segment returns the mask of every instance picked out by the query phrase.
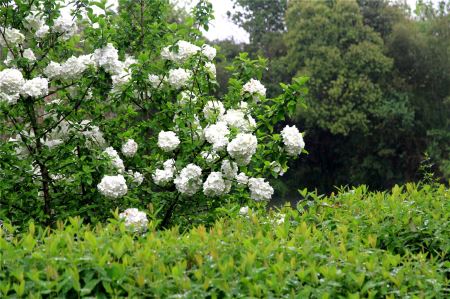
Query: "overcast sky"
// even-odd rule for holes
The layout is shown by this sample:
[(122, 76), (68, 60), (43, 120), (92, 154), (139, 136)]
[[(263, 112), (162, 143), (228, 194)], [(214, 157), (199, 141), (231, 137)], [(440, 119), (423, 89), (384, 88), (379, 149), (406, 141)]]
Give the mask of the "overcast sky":
[[(248, 42), (249, 35), (246, 31), (231, 22), (228, 18), (226, 13), (233, 9), (232, 0), (209, 0), (213, 4), (214, 10), (215, 19), (211, 22), (209, 31), (204, 33), (206, 37), (211, 40), (219, 39), (221, 40), (234, 38), (238, 42)], [(198, 1), (195, 0), (172, 0), (186, 6), (190, 7)], [(416, 0), (405, 0), (410, 5), (414, 11)], [(108, 0), (109, 3), (116, 4), (118, 0)], [(432, 0), (433, 3), (437, 3), (441, 0)], [(316, 0), (309, 0), (312, 1), (318, 1)]]

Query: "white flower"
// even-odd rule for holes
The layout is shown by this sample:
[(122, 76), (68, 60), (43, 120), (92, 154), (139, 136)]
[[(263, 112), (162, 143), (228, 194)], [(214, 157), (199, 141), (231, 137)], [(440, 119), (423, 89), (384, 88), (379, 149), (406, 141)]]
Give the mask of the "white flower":
[(7, 47), (13, 47), (23, 43), (25, 39), (25, 37), (18, 29), (12, 28), (6, 28), (0, 27), (0, 32), (1, 30), (0, 37), (0, 46)]
[(138, 144), (132, 139), (128, 139), (126, 143), (123, 144), (121, 150), (124, 156), (129, 157), (133, 157), (136, 153), (138, 148)]
[(29, 60), (30, 61), (35, 61), (36, 59), (36, 58), (32, 50), (30, 49), (25, 49), (23, 53), (23, 58), (25, 58)]
[(35, 33), (35, 36), (40, 39), (41, 39), (47, 35), (50, 29), (48, 25), (44, 25), (38, 29)]
[(220, 157), (216, 152), (215, 150), (211, 150), (210, 152), (206, 151), (201, 152), (201, 157), (208, 163), (213, 163), (219, 159)]
[(0, 101), (5, 101), (10, 104), (15, 104), (19, 97), (19, 93), (21, 89), (25, 82), (22, 74), (19, 70), (15, 69), (5, 69), (0, 72)]
[(238, 171), (238, 166), (235, 162), (231, 162), (227, 159), (226, 159), (222, 161), (221, 167), (221, 171), (223, 174), (224, 178), (230, 180), (234, 179), (237, 175)]
[(119, 218), (124, 220), (125, 222), (125, 227), (133, 229), (137, 232), (141, 231), (145, 231), (147, 229), (148, 221), (147, 217), (145, 213), (135, 208), (129, 208), (124, 211), (124, 212), (119, 214)]
[(136, 171), (136, 172), (129, 170), (128, 173), (132, 178), (134, 183), (139, 186), (141, 185), (144, 179), (144, 175), (143, 177), (142, 173)]
[(217, 122), (216, 124), (208, 125), (204, 130), (204, 135), (206, 140), (213, 145), (213, 149), (217, 151), (225, 148), (229, 142), (228, 136), (230, 132), (225, 122)]
[(103, 136), (103, 134), (98, 126), (92, 125), (91, 124), (89, 120), (83, 120), (80, 124), (85, 127), (83, 127), (83, 131), (82, 133), (88, 140), (89, 141), (88, 146), (92, 143), (97, 145), (101, 147), (103, 147), (107, 144)]
[(78, 29), (76, 24), (71, 15), (66, 14), (62, 14), (54, 21), (53, 28), (54, 31), (63, 34), (63, 39), (68, 39), (74, 35)]
[(243, 87), (243, 92), (247, 92), (253, 95), (259, 95), (264, 97), (266, 94), (266, 88), (262, 85), (260, 81), (253, 79), (250, 80), (250, 81), (246, 83)]
[(26, 95), (33, 97), (39, 97), (44, 96), (48, 94), (48, 81), (46, 78), (36, 77), (36, 78), (29, 80), (25, 81), (25, 82), (20, 93)]
[(104, 67), (105, 71), (113, 75), (116, 75), (123, 71), (123, 64), (119, 61), (118, 52), (110, 42), (105, 47), (95, 50), (93, 55), (93, 59), (99, 67)]
[(163, 151), (168, 152), (172, 151), (177, 148), (180, 143), (180, 141), (175, 132), (171, 131), (161, 131), (158, 136), (158, 145)]
[(239, 214), (243, 216), (248, 215), (249, 209), (249, 207), (247, 206), (243, 206), (245, 207), (241, 207), (239, 211)]
[(208, 101), (204, 107), (203, 110), (204, 117), (209, 120), (211, 120), (217, 117), (221, 117), (225, 113), (225, 109), (223, 105), (220, 101), (214, 100), (212, 101)]
[(162, 78), (160, 76), (152, 74), (149, 74), (148, 79), (150, 83), (150, 85), (154, 88), (158, 88), (162, 83)]
[[(71, 57), (65, 62), (61, 65), (60, 74), (60, 76), (66, 79), (74, 79), (79, 77), (89, 66), (93, 66), (95, 65), (95, 61), (93, 59), (92, 55), (82, 55), (78, 57), (73, 56)], [(55, 64), (54, 66), (56, 71), (57, 69), (57, 65)]]
[(115, 198), (120, 198), (126, 194), (128, 190), (125, 179), (122, 175), (118, 174), (120, 175), (114, 176), (104, 176), (101, 181), (97, 186), (98, 189), (101, 194), (107, 197), (117, 199)]
[(201, 49), (202, 54), (207, 57), (210, 61), (214, 59), (216, 55), (217, 51), (216, 49), (206, 44), (204, 44)]
[(215, 64), (214, 64), (210, 62), (209, 62), (205, 64), (205, 67), (208, 73), (214, 78), (216, 78), (216, 68)]
[(203, 185), (203, 192), (206, 196), (211, 197), (219, 196), (224, 194), (226, 190), (225, 180), (223, 179), (222, 174), (221, 172), (211, 172), (207, 178)]
[(180, 96), (179, 104), (182, 105), (189, 103), (195, 104), (196, 103), (198, 99), (196, 95), (193, 92), (189, 91), (184, 91), (180, 93), (181, 98)]
[(52, 61), (44, 68), (46, 69), (42, 70), (46, 77), (50, 79), (60, 76), (61, 72), (62, 72), (62, 68), (60, 64), (56, 62)]
[(227, 150), (231, 157), (234, 158), (239, 165), (244, 166), (250, 163), (252, 156), (256, 153), (257, 145), (257, 139), (254, 135), (245, 133), (240, 133), (227, 145)]
[(248, 182), (248, 184), (251, 194), (251, 198), (257, 201), (270, 200), (274, 192), (273, 188), (272, 188), (268, 182), (267, 182), (262, 178), (250, 178)]
[(239, 173), (236, 177), (236, 180), (239, 186), (240, 185), (247, 185), (249, 177), (248, 179), (248, 176), (244, 173), (243, 172)]
[(190, 164), (181, 170), (180, 174), (175, 178), (174, 182), (176, 187), (179, 192), (185, 195), (191, 196), (198, 192), (198, 191), (202, 186), (202, 178), (201, 180), (202, 169), (198, 166), (194, 164)]
[(177, 89), (186, 86), (192, 75), (193, 74), (189, 71), (184, 69), (179, 68), (177, 69), (173, 69), (169, 71), (167, 82), (173, 87)]
[(281, 133), (283, 142), (285, 146), (286, 151), (289, 156), (295, 156), (300, 155), (301, 152), (305, 145), (302, 134), (299, 131), (296, 126), (286, 126), (282, 131)]
[(230, 109), (228, 110), (227, 110), (226, 114), (220, 117), (220, 120), (226, 122), (230, 128), (234, 128), (238, 130), (240, 132), (249, 132), (253, 130), (256, 126), (256, 123), (254, 119), (249, 115), (246, 117), (245, 113), (241, 110)]
[(104, 152), (111, 160), (113, 166), (117, 169), (119, 173), (121, 173), (125, 171), (125, 167), (123, 161), (120, 157), (115, 149), (111, 147), (109, 147), (105, 149)]
[(171, 51), (169, 47), (164, 47), (161, 53), (162, 58), (169, 60), (170, 60), (181, 63), (183, 62), (200, 51), (199, 47), (190, 43), (186, 41), (178, 41), (176, 45), (178, 48), (178, 52)]
[(175, 166), (175, 160), (171, 159), (167, 160), (163, 163), (163, 169), (158, 169), (152, 174), (152, 178), (155, 183), (156, 184), (160, 186), (164, 186), (168, 184), (173, 181), (176, 169)]
[(37, 11), (33, 11), (23, 20), (25, 20), (25, 24), (24, 24), (27, 29), (39, 30), (45, 23), (45, 20), (40, 16), (39, 16)]

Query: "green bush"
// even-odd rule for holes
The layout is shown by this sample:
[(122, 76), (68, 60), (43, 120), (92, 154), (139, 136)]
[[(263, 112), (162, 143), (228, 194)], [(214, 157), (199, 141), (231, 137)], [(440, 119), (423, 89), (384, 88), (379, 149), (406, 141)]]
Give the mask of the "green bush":
[(57, 297), (72, 298), (82, 296), (108, 297), (197, 298), (239, 297), (244, 298), (309, 298), (367, 297), (372, 298), (443, 298), (449, 295), (450, 204), (449, 191), (443, 186), (419, 186), (410, 184), (403, 187), (394, 187), (391, 192), (369, 193), (364, 186), (353, 190), (343, 190), (336, 196), (321, 198), (313, 193), (301, 192), (305, 199), (296, 209), (286, 208), (279, 212), (256, 210), (245, 215), (238, 215), (238, 207), (229, 208), (228, 214), (209, 228), (201, 226), (182, 233), (179, 228), (163, 231), (154, 230), (158, 223), (150, 222), (146, 233), (139, 235), (127, 231), (124, 224), (112, 219), (108, 225), (84, 226), (79, 218), (70, 218), (66, 224), (60, 223), (55, 230), (37, 228), (31, 223), (27, 233), (14, 235), (12, 227), (5, 223), (0, 235), (0, 297)]

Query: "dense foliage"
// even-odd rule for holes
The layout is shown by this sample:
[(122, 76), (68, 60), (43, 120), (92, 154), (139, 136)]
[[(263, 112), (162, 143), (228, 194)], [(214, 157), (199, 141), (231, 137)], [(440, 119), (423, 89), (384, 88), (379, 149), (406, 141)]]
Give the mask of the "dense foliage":
[(0, 290), (2, 298), (26, 297), (30, 298), (94, 296), (99, 299), (114, 296), (167, 298), (171, 296), (194, 298), (218, 297), (259, 298), (303, 297), (308, 298), (406, 298), (443, 298), (449, 296), (450, 212), (450, 192), (443, 186), (409, 184), (395, 187), (389, 192), (368, 192), (364, 186), (321, 199), (316, 193), (301, 192), (305, 199), (295, 209), (285, 208), (280, 213), (241, 209), (237, 206), (224, 210), (224, 217), (208, 228), (200, 226), (181, 233), (178, 227), (164, 231), (155, 230), (158, 221), (150, 221), (147, 233), (132, 233), (120, 222), (114, 219), (107, 225), (86, 225), (78, 218), (71, 218), (53, 230), (37, 228), (30, 223), (28, 233), (16, 234), (12, 226), (5, 224), (0, 233)]
[[(173, 223), (199, 223), (212, 221), (216, 209), (227, 202), (268, 201), (274, 192), (267, 179), (288, 171), (288, 160), (298, 157), (305, 146), (302, 135), (295, 126), (274, 129), (275, 125), (294, 113), (307, 91), (304, 77), (293, 79), (291, 85), (281, 84), (282, 92), (274, 98), (266, 98), (266, 88), (259, 82), (265, 67), (263, 59), (252, 60), (245, 54), (239, 55), (232, 64), (227, 93), (220, 98), (214, 97), (217, 86), (214, 60), (217, 50), (204, 42), (199, 29), (207, 29), (213, 7), (208, 1), (199, 1), (190, 16), (184, 16), (181, 21), (175, 17), (168, 0), (146, 1), (120, 1), (117, 13), (111, 10), (102, 2), (84, 0), (72, 1), (70, 7), (62, 8), (63, 2), (53, 0), (1, 2), (0, 41), (3, 59), (0, 65), (0, 158), (0, 219), (7, 218), (17, 224), (26, 223), (31, 219), (49, 226), (76, 214), (93, 223), (106, 218), (110, 210), (131, 208), (150, 209), (161, 219), (161, 226), (166, 227)], [(142, 220), (137, 210), (129, 210), (125, 215)]]
[[(308, 109), (299, 109), (295, 122), (305, 130), (305, 139), (310, 155), (301, 160), (287, 176), (285, 191), (280, 197), (296, 197), (291, 191), (300, 184), (309, 188), (317, 188), (322, 192), (331, 192), (336, 186), (365, 184), (381, 190), (398, 183), (422, 179), (424, 163), (445, 183), (449, 178), (450, 166), (448, 158), (450, 154), (450, 85), (449, 80), (450, 58), (448, 51), (450, 36), (450, 1), (441, 1), (438, 7), (427, 1), (419, 1), (414, 12), (400, 2), (383, 0), (292, 1), (283, 7), (284, 1), (257, 1), (235, 0), (236, 5), (244, 8), (245, 14), (237, 12), (232, 17), (250, 33), (250, 44), (237, 46), (249, 52), (251, 56), (264, 55), (268, 57), (269, 71), (262, 81), (268, 88), (268, 95), (280, 92), (276, 81), (287, 81), (292, 77), (299, 74), (311, 76), (308, 85), (310, 92), (306, 99)], [(257, 29), (276, 22), (278, 29), (262, 34)], [(221, 42), (223, 49), (230, 53), (227, 57), (232, 57), (231, 45)], [(227, 62), (221, 62), (219, 69)]]

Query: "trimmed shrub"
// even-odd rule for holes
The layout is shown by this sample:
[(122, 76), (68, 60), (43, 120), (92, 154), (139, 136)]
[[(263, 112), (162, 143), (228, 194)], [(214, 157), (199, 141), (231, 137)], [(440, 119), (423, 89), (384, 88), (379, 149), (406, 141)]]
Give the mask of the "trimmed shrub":
[(54, 230), (37, 228), (31, 222), (28, 232), (17, 236), (9, 232), (14, 229), (6, 223), (1, 231), (0, 293), (4, 297), (65, 297), (93, 296), (97, 297), (206, 298), (230, 297), (253, 298), (337, 298), (342, 297), (395, 298), (442, 298), (449, 295), (450, 202), (448, 189), (443, 186), (419, 186), (411, 184), (402, 187), (394, 187), (391, 193), (369, 193), (364, 186), (322, 199), (313, 193), (301, 192), (306, 198), (296, 209), (286, 208), (279, 212), (258, 210), (231, 208), (226, 212), (229, 216), (223, 217), (209, 228), (200, 226), (181, 233), (179, 227), (164, 231), (154, 230), (158, 223), (150, 220), (146, 233), (134, 233), (118, 220), (118, 215), (106, 225), (83, 225), (79, 218), (71, 218)]

